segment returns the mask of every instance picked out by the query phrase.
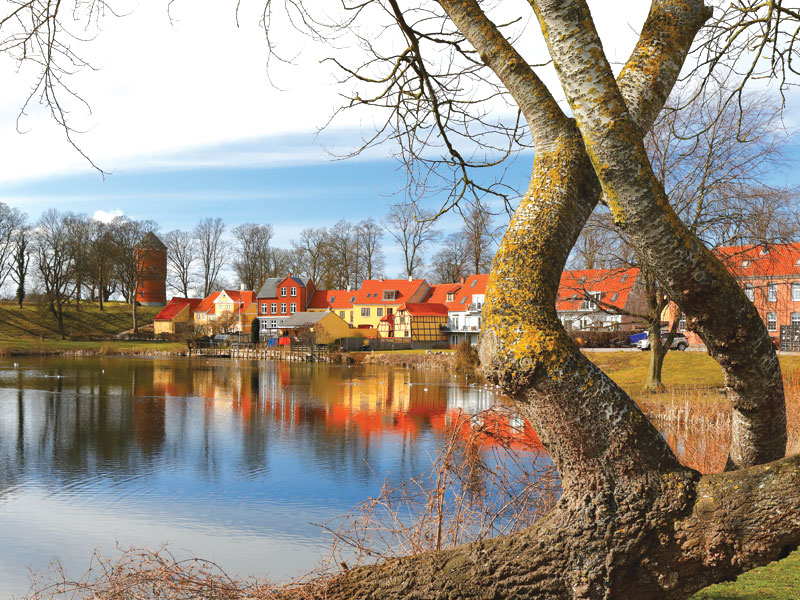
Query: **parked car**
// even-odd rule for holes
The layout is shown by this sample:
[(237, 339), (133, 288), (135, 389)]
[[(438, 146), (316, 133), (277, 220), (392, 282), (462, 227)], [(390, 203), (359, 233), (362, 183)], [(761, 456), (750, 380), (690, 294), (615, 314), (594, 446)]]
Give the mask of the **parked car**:
[[(670, 345), (669, 349), (683, 351), (689, 346), (689, 342), (685, 335), (678, 332), (675, 335), (671, 345)], [(646, 337), (639, 341), (637, 345), (643, 351), (650, 350), (650, 342), (649, 337)], [(665, 343), (670, 332), (665, 331), (661, 331), (661, 340)]]

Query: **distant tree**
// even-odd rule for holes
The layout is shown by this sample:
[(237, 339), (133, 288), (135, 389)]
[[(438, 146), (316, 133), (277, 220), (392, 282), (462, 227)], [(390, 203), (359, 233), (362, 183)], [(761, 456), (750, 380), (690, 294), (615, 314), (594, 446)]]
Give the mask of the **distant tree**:
[(131, 306), (132, 328), (134, 332), (138, 332), (137, 304), (136, 292), (141, 280), (149, 275), (147, 271), (147, 264), (151, 248), (141, 243), (147, 234), (157, 231), (158, 224), (148, 219), (144, 221), (133, 220), (126, 217), (117, 217), (111, 223), (111, 233), (114, 252), (113, 256), (116, 275), (124, 294)]
[(70, 239), (69, 248), (74, 264), (73, 276), (74, 280), (74, 297), (76, 310), (80, 310), (83, 289), (88, 286), (93, 276), (89, 242), (93, 228), (93, 221), (87, 214), (72, 214), (68, 215)]
[(440, 232), (433, 228), (434, 222), (434, 214), (418, 207), (413, 202), (405, 202), (392, 205), (384, 223), (385, 228), (400, 247), (404, 257), (404, 275), (409, 278), (418, 275), (424, 263), (424, 251), (429, 245), (440, 237)]
[(223, 220), (219, 217), (202, 219), (196, 226), (193, 233), (197, 246), (203, 298), (212, 293), (217, 284), (218, 277), (223, 268), (228, 257), (228, 245), (222, 238), (225, 228)]
[(299, 256), (304, 266), (303, 272), (311, 278), (319, 286), (322, 282), (327, 280), (328, 232), (324, 226), (319, 228), (309, 228), (302, 230), (298, 240), (292, 242), (292, 246)]
[(462, 234), (468, 260), (469, 267), (473, 273), (488, 273), (491, 266), (494, 255), (493, 249), (494, 245), (492, 222), (493, 218), (488, 209), (477, 200), (463, 213), (464, 223)]
[(356, 287), (360, 256), (357, 247), (357, 242), (354, 227), (348, 220), (341, 219), (328, 230), (326, 249), (327, 253), (328, 272), (333, 279), (333, 287), (339, 288)]
[(15, 298), (20, 309), (26, 296), (26, 280), (28, 272), (31, 255), (30, 247), (32, 234), (31, 229), (23, 219), (16, 231), (12, 242), (14, 247), (11, 257), (11, 266), (10, 275), (16, 286)]
[(234, 251), (235, 259), (233, 264), (235, 272), (246, 289), (257, 290), (267, 278), (271, 269), (272, 257), (270, 242), (274, 234), (273, 226), (267, 224), (261, 225), (253, 223), (245, 223), (231, 230), (235, 241)]
[(382, 248), (383, 228), (372, 217), (361, 221), (355, 226), (356, 247), (359, 257), (359, 269), (356, 279), (355, 286), (360, 287), (362, 281), (366, 279), (373, 279), (381, 276), (385, 267), (385, 258)]
[(56, 319), (61, 339), (65, 339), (64, 316), (65, 307), (73, 290), (73, 279), (75, 266), (73, 256), (71, 252), (72, 238), (70, 230), (71, 214), (49, 209), (40, 218), (36, 225), (36, 266), (40, 276), (47, 305)]
[(85, 240), (90, 282), (97, 297), (100, 310), (104, 310), (104, 303), (109, 296), (114, 287), (115, 279), (114, 258), (115, 248), (110, 226), (104, 222), (92, 220)]
[(171, 287), (184, 297), (189, 297), (189, 291), (193, 284), (194, 276), (193, 268), (197, 258), (197, 243), (192, 233), (181, 230), (172, 230), (165, 235), (164, 242), (167, 247), (168, 283)]
[(455, 232), (445, 237), (443, 246), (434, 256), (431, 263), (432, 277), (436, 282), (441, 283), (457, 282), (463, 277), (467, 276), (470, 265), (469, 246), (468, 241), (462, 232)]
[(24, 226), (26, 217), (24, 213), (15, 208), (11, 208), (4, 203), (0, 202), (0, 287), (2, 287), (13, 268), (13, 262), (12, 257), (17, 249), (16, 242), (16, 236), (20, 228)]

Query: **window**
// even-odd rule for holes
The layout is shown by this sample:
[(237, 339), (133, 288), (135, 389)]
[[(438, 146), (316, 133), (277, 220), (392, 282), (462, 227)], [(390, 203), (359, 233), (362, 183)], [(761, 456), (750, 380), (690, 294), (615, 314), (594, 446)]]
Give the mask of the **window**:
[(270, 308), (270, 313), (273, 314), (277, 314), (277, 303), (271, 303)]
[(282, 287), (280, 291), (281, 298), (282, 297), (286, 297), (287, 293), (286, 292), (286, 287)]
[(584, 276), (581, 276), (580, 281), (582, 283), (584, 283), (586, 280), (586, 275), (582, 275)]
[(369, 317), (370, 315), (370, 308), (366, 307), (362, 307), (361, 310), (361, 316), (364, 317)]
[(281, 311), (280, 309), (281, 314), (286, 314), (287, 310), (287, 304), (285, 303), (281, 303), (280, 305)]
[(746, 283), (744, 289), (746, 297), (752, 302), (754, 301), (754, 288), (753, 284), (748, 283), (747, 285)]
[(477, 279), (473, 279), (472, 283), (471, 281), (470, 287), (474, 287), (476, 285), (477, 281)]
[(681, 331), (685, 331), (686, 329), (686, 317), (684, 316), (683, 315), (679, 321), (678, 329)]
[(768, 312), (766, 318), (767, 330), (771, 332), (777, 331), (777, 312)]
[(393, 312), (393, 308), (389, 307), (387, 307), (386, 312), (387, 315), (391, 315)]
[(742, 268), (746, 268), (750, 265), (750, 261), (748, 260), (742, 260), (741, 262), (741, 266)]
[(448, 292), (447, 295), (447, 302), (452, 302), (454, 299), (455, 292)]
[(339, 316), (343, 319), (345, 319), (345, 311), (339, 311)]
[(277, 328), (277, 320), (274, 320), (274, 319), (270, 321), (270, 328), (275, 329)]
[(588, 298), (584, 298), (580, 308), (582, 310), (593, 310), (597, 309), (597, 302), (600, 300), (601, 292), (588, 292)]
[(355, 296), (354, 296), (350, 298), (350, 302), (351, 304), (354, 303), (355, 299)]
[(349, 318), (351, 325), (353, 322), (353, 311), (349, 311), (351, 313), (349, 314), (350, 320)]
[(383, 316), (383, 309), (384, 308), (380, 307), (376, 309), (376, 316), (381, 317)]
[(262, 303), (261, 306), (261, 314), (268, 314), (268, 307), (267, 303)]
[(791, 285), (791, 297), (792, 301), (800, 301), (800, 282), (793, 282)]
[(767, 302), (777, 302), (777, 284), (767, 284)]
[(290, 296), (295, 297), (297, 296), (297, 289), (296, 287), (292, 287), (291, 289), (290, 287)]
[(461, 298), (460, 304), (465, 304), (466, 300), (466, 296), (465, 296)]
[(627, 280), (629, 274), (625, 273), (621, 276), (620, 282), (623, 283)]
[(800, 326), (800, 313), (791, 313), (790, 320), (791, 325), (794, 326)]
[(396, 291), (394, 290), (384, 290), (383, 293), (383, 300), (392, 300), (396, 299)]
[(290, 313), (293, 314), (296, 312), (296, 303), (291, 303), (290, 306)]
[(457, 316), (453, 318), (453, 328), (456, 330), (458, 330), (459, 326), (459, 321)]
[(612, 297), (611, 300), (613, 302), (617, 300), (619, 296), (619, 293), (617, 292), (615, 292)]

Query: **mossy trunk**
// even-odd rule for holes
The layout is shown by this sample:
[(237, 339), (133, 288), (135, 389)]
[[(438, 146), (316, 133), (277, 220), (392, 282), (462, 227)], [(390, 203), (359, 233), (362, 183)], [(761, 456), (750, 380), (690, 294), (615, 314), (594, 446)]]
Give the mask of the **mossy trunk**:
[(660, 391), (664, 389), (662, 378), (662, 371), (663, 365), (668, 349), (666, 345), (662, 342), (660, 332), (660, 323), (656, 325), (651, 323), (648, 333), (648, 338), (650, 345), (650, 353), (647, 379), (645, 383), (645, 389), (652, 391)]

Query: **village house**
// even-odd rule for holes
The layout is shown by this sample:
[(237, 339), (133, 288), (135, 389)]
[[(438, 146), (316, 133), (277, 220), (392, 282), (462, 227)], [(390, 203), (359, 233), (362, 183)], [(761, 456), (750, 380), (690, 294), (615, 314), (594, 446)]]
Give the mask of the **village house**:
[(407, 303), (420, 303), (427, 294), (430, 286), (424, 279), (412, 279), (382, 279), (364, 280), (359, 290), (353, 294), (353, 307), (354, 319), (351, 323), (355, 328), (377, 328), (382, 318), (387, 315), (393, 314), (402, 306)]
[(302, 337), (307, 336), (310, 342), (316, 344), (328, 344), (342, 338), (350, 337), (352, 331), (348, 323), (336, 313), (331, 311), (322, 311), (312, 312), (297, 312), (282, 322), (281, 333), (295, 337)]
[(193, 312), (203, 300), (198, 298), (191, 298), (173, 297), (165, 307), (158, 313), (154, 319), (154, 332), (156, 335), (163, 334), (176, 334), (176, 324), (183, 323), (187, 323), (193, 326)]
[(489, 274), (474, 274), (468, 276), (460, 286), (458, 290), (450, 290), (446, 292), (445, 302), (449, 310), (448, 316), (449, 342), (454, 346), (466, 340), (474, 346), (478, 344), (481, 329), (482, 311)]
[(316, 290), (313, 282), (310, 278), (294, 276), (290, 273), (285, 277), (281, 278), (273, 277), (266, 280), (257, 294), (258, 315), (261, 335), (273, 337), (277, 336), (282, 328), (282, 323), (292, 315), (298, 312), (305, 312), (310, 300)]
[(206, 334), (213, 333), (213, 328), (216, 317), (215, 310), (217, 306), (213, 303), (221, 292), (214, 292), (201, 301), (193, 311), (193, 318), (196, 329)]
[(316, 290), (313, 295), (308, 305), (307, 310), (312, 312), (325, 311), (335, 312), (341, 318), (352, 325), (354, 321), (354, 317), (353, 302), (355, 299), (356, 292), (341, 289), (339, 290)]
[(557, 314), (567, 330), (586, 330), (596, 328), (603, 328), (629, 332), (637, 325), (643, 325), (643, 317), (646, 313), (646, 306), (638, 267), (626, 269), (599, 269), (563, 271), (561, 277), (556, 303)]
[(406, 338), (412, 341), (421, 341), (432, 342), (447, 341), (448, 307), (442, 303), (407, 303), (399, 307), (396, 312), (384, 316), (379, 324), (378, 331), (380, 337)]
[(256, 315), (256, 300), (254, 292), (245, 290), (221, 290), (213, 301), (217, 327), (223, 329), (227, 332), (250, 333), (252, 322)]

